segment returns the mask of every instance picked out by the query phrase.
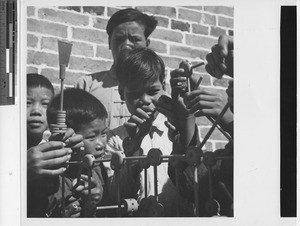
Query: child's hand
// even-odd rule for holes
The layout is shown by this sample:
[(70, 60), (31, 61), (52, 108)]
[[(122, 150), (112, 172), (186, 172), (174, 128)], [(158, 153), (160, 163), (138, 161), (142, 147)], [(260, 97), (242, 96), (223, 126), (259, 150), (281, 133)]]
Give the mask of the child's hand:
[[(190, 114), (194, 114), (196, 117), (203, 116), (217, 118), (228, 101), (228, 97), (225, 91), (218, 90), (206, 88), (201, 88), (188, 93), (187, 93), (185, 98), (187, 105), (187, 110), (188, 108)], [(223, 127), (229, 124), (229, 123), (233, 121), (233, 115), (229, 108), (222, 118), (219, 124)]]
[(73, 196), (69, 196), (66, 200), (66, 205), (65, 210), (64, 217), (69, 217), (73, 218), (80, 217), (82, 208), (81, 209), (80, 202)]
[[(60, 141), (64, 142), (67, 148), (68, 147), (69, 147), (73, 149), (79, 149), (79, 148), (84, 146), (83, 140), (83, 136), (78, 134), (75, 134), (74, 130), (72, 128), (68, 128), (66, 132), (63, 136)], [(55, 140), (57, 139), (56, 135), (51, 135), (49, 139), (50, 141)]]
[(58, 141), (50, 141), (50, 142), (38, 145), (29, 149), (27, 152), (27, 176), (29, 181), (37, 179), (42, 177), (49, 176), (53, 176), (61, 174), (66, 170), (66, 167), (62, 165), (64, 163), (69, 160), (70, 160), (72, 151), (70, 148), (65, 148), (65, 143)]
[(208, 54), (206, 58), (208, 63), (206, 67), (207, 72), (214, 77), (219, 78), (223, 78), (221, 77), (225, 74), (231, 77), (233, 77), (233, 51), (234, 47), (233, 37), (223, 35), (219, 37), (218, 44), (213, 46), (212, 48), (212, 52)]
[(133, 138), (137, 140), (142, 140), (149, 132), (152, 125), (152, 123), (155, 118), (154, 113), (155, 115), (155, 110), (153, 107), (144, 105), (141, 107), (136, 109), (135, 113), (132, 115), (128, 121), (128, 122), (123, 123), (128, 133), (129, 137)]
[(101, 190), (99, 186), (93, 177), (91, 177), (91, 194), (89, 197), (88, 184), (88, 176), (86, 175), (81, 175), (81, 180), (83, 181), (82, 186), (78, 186), (76, 189), (76, 192), (80, 193), (80, 196), (82, 200), (83, 204), (82, 209), (83, 207), (83, 214), (85, 217), (94, 215), (96, 211), (96, 207), (99, 202), (101, 201), (102, 195)]

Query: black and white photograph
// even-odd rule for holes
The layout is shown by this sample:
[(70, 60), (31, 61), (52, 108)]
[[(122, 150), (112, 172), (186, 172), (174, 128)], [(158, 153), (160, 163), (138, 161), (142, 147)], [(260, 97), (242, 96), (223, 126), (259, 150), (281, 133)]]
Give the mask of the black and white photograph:
[(296, 93), (297, 89), (296, 60), (297, 0), (260, 0), (246, 1), (226, 0), (148, 1), (94, 0), (78, 1), (1, 0), (0, 15), (1, 40), (0, 115), (0, 164), (1, 185), (0, 225), (22, 225), (26, 226), (45, 225), (104, 225), (182, 225), (186, 224), (211, 226), (220, 225), (257, 225), (294, 226), (298, 224), (297, 167), (297, 143)]
[(88, 6), (67, 6), (43, 7), (27, 6), (27, 217), (193, 217), (234, 216), (233, 195), (233, 91), (234, 7), (224, 6)]

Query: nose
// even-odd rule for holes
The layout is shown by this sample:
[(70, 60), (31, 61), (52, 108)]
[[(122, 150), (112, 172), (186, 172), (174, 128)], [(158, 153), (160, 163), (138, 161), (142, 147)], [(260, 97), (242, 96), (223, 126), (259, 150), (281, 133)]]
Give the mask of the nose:
[(130, 50), (134, 48), (135, 43), (133, 41), (132, 42), (128, 36), (124, 41), (120, 47), (119, 51), (120, 50), (121, 51), (126, 50)]
[(104, 150), (106, 145), (106, 141), (104, 139), (98, 138), (96, 141), (96, 151), (103, 151)]
[(35, 102), (32, 106), (30, 113), (30, 115), (41, 116), (42, 114), (42, 106), (41, 108), (40, 104), (36, 103)]
[(141, 96), (140, 101), (143, 105), (150, 105), (152, 102), (152, 100), (151, 96), (150, 96), (146, 93), (145, 93)]

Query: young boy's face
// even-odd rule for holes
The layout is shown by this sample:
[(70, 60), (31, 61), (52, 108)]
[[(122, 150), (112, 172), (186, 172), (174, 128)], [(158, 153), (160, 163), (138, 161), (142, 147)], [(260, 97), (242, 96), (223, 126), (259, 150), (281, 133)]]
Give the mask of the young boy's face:
[(124, 96), (126, 104), (128, 109), (131, 114), (134, 114), (136, 109), (141, 107), (145, 105), (148, 106), (152, 107), (155, 109), (154, 103), (158, 101), (159, 97), (163, 94), (164, 94), (164, 88), (162, 83), (161, 83), (158, 78), (155, 82), (149, 82), (141, 84), (139, 81), (134, 81), (130, 84), (125, 85), (124, 88)]
[(27, 90), (27, 132), (29, 137), (36, 135), (41, 135), (48, 127), (46, 115), (46, 111), (49, 103), (53, 96), (52, 92), (47, 88), (39, 86), (40, 87), (29, 87)]
[(98, 118), (86, 124), (81, 124), (76, 132), (77, 134), (81, 134), (83, 136), (84, 140), (83, 139), (85, 150), (85, 154), (90, 154), (94, 155), (96, 159), (100, 157), (104, 154), (107, 141), (107, 136), (106, 134), (108, 130), (107, 128), (106, 121), (105, 119), (100, 119)]
[(120, 24), (116, 27), (114, 29), (110, 38), (109, 42), (109, 46), (112, 52), (114, 62), (117, 62), (118, 57), (122, 49), (132, 49), (138, 47), (144, 47), (148, 46), (150, 40), (146, 39), (146, 38), (144, 33), (145, 29), (144, 25), (134, 21), (130, 21), (132, 22), (127, 22)]

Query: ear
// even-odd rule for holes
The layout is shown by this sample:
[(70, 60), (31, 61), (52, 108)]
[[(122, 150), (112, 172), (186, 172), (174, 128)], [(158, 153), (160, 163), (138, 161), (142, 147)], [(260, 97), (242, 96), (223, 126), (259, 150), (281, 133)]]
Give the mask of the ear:
[(110, 37), (108, 37), (108, 41), (109, 49), (110, 51), (111, 49)]
[(124, 94), (124, 87), (120, 84), (119, 83), (118, 90), (120, 97), (120, 99), (123, 101), (125, 101)]
[(147, 48), (150, 44), (150, 39), (148, 37), (146, 40), (146, 46)]
[(164, 80), (162, 83), (162, 87), (165, 92), (166, 90), (166, 82)]

